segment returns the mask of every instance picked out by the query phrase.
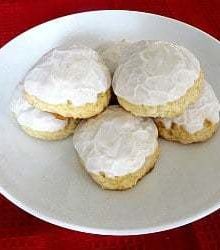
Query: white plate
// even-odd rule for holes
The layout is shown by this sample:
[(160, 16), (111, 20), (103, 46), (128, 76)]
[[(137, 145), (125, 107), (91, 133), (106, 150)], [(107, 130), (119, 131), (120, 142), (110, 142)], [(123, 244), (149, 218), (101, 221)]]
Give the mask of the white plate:
[(100, 234), (127, 235), (149, 233), (174, 228), (196, 220), (220, 208), (220, 166), (219, 162), (220, 130), (209, 142), (187, 146), (161, 141), (161, 157), (155, 169), (148, 175), (134, 188), (125, 192), (104, 191), (94, 184), (81, 167), (78, 162), (72, 146), (72, 138), (63, 141), (53, 142), (45, 142), (31, 138), (25, 135), (12, 120), (9, 110), (9, 100), (13, 89), (23, 77), (25, 73), (36, 61), (43, 54), (51, 48), (65, 42), (79, 41), (90, 46), (96, 46), (105, 40), (116, 40), (125, 38), (130, 40), (151, 39), (158, 39), (172, 41), (179, 43), (193, 51), (200, 60), (208, 80), (212, 83), (218, 97), (220, 99), (220, 46), (219, 42), (204, 32), (178, 21), (156, 15), (136, 12), (122, 11), (97, 11), (77, 14), (59, 18), (36, 27), (22, 34), (3, 47), (0, 52), (0, 190), (2, 194), (22, 209), (44, 220), (60, 226), (80, 231)]

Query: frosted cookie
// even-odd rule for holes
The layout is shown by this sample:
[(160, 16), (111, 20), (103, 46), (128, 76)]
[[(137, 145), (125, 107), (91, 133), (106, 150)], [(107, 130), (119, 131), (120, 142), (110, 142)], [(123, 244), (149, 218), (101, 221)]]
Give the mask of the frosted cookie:
[(98, 48), (97, 50), (99, 54), (100, 54), (111, 73), (113, 75), (117, 67), (122, 55), (127, 48), (129, 47), (130, 43), (129, 43), (124, 40), (120, 41), (113, 41), (106, 43)]
[(98, 116), (85, 121), (80, 122), (73, 136), (73, 143), (81, 161), (86, 170), (91, 176), (95, 182), (102, 186), (103, 189), (122, 190), (130, 188), (136, 185), (137, 181), (150, 171), (154, 166), (159, 155), (158, 144), (158, 131), (153, 121), (149, 118), (135, 117), (118, 106), (111, 106)]
[(16, 89), (11, 103), (11, 109), (18, 123), (24, 132), (33, 137), (46, 140), (56, 140), (63, 139), (67, 137), (73, 133), (78, 121), (71, 118), (63, 118), (53, 114), (47, 112), (41, 111), (30, 105), (25, 99), (22, 93), (23, 88), (20, 84)]
[(200, 67), (200, 64), (196, 57), (189, 51), (183, 47), (166, 42), (160, 41), (146, 41), (135, 51), (135, 44), (128, 48), (131, 51), (129, 56), (122, 56), (122, 59), (113, 77), (113, 88), (114, 92), (117, 96), (119, 103), (127, 110), (138, 116), (163, 117), (174, 117), (184, 112), (188, 105), (194, 102), (198, 99), (203, 83), (203, 74)]
[(185, 144), (202, 141), (209, 139), (214, 133), (218, 127), (220, 106), (219, 102), (210, 84), (205, 82), (200, 96), (196, 103), (190, 105), (185, 112), (181, 115), (177, 117), (169, 119), (170, 118), (158, 118), (155, 120), (157, 124), (159, 131), (160, 136), (168, 140), (178, 141)]
[(110, 97), (110, 91), (111, 79), (110, 72), (97, 52), (92, 49), (82, 46), (74, 45), (70, 47), (58, 47), (53, 49), (44, 55), (33, 67), (27, 74), (24, 79), (24, 84), (25, 96), (28, 102), (32, 105), (43, 111), (59, 114), (64, 117), (87, 118), (95, 115), (99, 113), (108, 105)]

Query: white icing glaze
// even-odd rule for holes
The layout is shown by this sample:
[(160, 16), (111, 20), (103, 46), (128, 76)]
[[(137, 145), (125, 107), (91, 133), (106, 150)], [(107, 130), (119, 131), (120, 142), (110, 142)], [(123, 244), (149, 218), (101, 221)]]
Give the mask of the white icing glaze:
[(157, 42), (153, 40), (141, 40), (139, 41), (128, 44), (130, 45), (128, 46), (122, 51), (120, 59), (118, 63), (121, 64), (127, 61), (130, 56), (136, 53), (140, 53), (143, 49), (145, 49), (148, 44), (150, 43)]
[(130, 44), (124, 40), (120, 41), (109, 42), (99, 47), (98, 48), (97, 50), (98, 52), (102, 57), (105, 63), (109, 69), (112, 75), (114, 73), (116, 69), (121, 58), (121, 56)]
[(11, 110), (14, 114), (18, 122), (21, 126), (25, 126), (35, 131), (52, 132), (58, 131), (65, 128), (66, 124), (67, 126), (68, 119), (62, 120), (58, 119), (52, 114), (45, 112), (39, 110), (30, 105), (25, 99), (22, 93), (23, 89), (23, 85), (18, 85), (15, 90), (15, 92), (12, 98), (11, 105)]
[(203, 127), (204, 122), (206, 119), (215, 124), (219, 122), (220, 103), (215, 95), (214, 91), (211, 85), (205, 81), (204, 86), (202, 90), (200, 98), (198, 99), (196, 103), (190, 105), (185, 112), (181, 115), (177, 117), (170, 119), (172, 118), (166, 118), (160, 119), (168, 130), (169, 129), (171, 128), (172, 123), (175, 123), (184, 127), (184, 129), (190, 133), (194, 133), (202, 129)]
[(166, 42), (160, 41), (142, 41), (128, 47), (124, 54), (122, 55), (121, 60), (113, 78), (113, 88), (116, 95), (125, 99), (129, 102), (134, 104), (155, 105), (163, 105), (171, 101), (175, 101), (185, 94), (188, 89), (193, 86), (195, 80), (197, 80), (201, 71), (199, 62), (192, 53), (183, 47)]
[(96, 103), (98, 94), (106, 91), (110, 87), (111, 79), (109, 71), (96, 51), (86, 47), (77, 45), (73, 45), (69, 47), (58, 47), (53, 49), (44, 55), (33, 67), (27, 74), (24, 80), (24, 87), (26, 92), (49, 104), (63, 104), (71, 101), (73, 105), (80, 106), (89, 103)]
[(73, 138), (73, 144), (88, 171), (94, 173), (104, 172), (109, 177), (125, 175), (134, 172), (143, 166), (147, 156), (151, 155), (155, 150), (158, 144), (157, 138), (158, 136), (158, 131), (153, 121), (149, 118), (135, 117), (118, 106), (110, 106), (108, 109), (96, 117), (80, 123), (75, 132)]

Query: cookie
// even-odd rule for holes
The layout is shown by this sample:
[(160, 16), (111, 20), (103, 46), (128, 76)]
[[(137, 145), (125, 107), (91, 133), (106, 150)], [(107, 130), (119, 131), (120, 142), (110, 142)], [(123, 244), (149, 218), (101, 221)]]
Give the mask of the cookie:
[(41, 111), (30, 105), (25, 99), (22, 93), (23, 87), (21, 84), (16, 89), (12, 99), (11, 105), (11, 109), (16, 119), (22, 130), (30, 136), (41, 139), (46, 140), (58, 140), (63, 139), (67, 137), (73, 133), (78, 122), (78, 121), (71, 118), (63, 118), (59, 116), (47, 112)]
[(74, 146), (82, 163), (86, 170), (91, 176), (96, 183), (100, 185), (103, 189), (118, 190), (124, 190), (135, 186), (138, 181), (153, 168), (159, 156), (158, 137), (158, 131), (152, 119), (146, 118), (136, 117), (122, 109), (120, 106), (115, 105), (109, 107), (97, 117), (81, 121), (74, 134), (73, 139)]
[(113, 79), (113, 89), (121, 106), (135, 115), (146, 117), (174, 117), (184, 112), (187, 107), (198, 99), (203, 83), (203, 74), (198, 59), (187, 49), (171, 43), (160, 41), (142, 41), (141, 47), (137, 42), (137, 50), (135, 50), (135, 43), (129, 48), (130, 52), (127, 55), (123, 56), (115, 73)]
[(112, 41), (104, 44), (98, 47), (97, 50), (100, 55), (103, 59), (106, 65), (109, 69), (112, 75), (113, 75), (117, 67), (119, 62), (121, 59), (122, 54), (124, 54), (124, 51), (127, 51), (127, 49), (130, 45), (130, 43), (125, 40), (120, 40), (122, 41)]
[(29, 71), (23, 80), (24, 86), (25, 97), (30, 104), (43, 111), (45, 111), (58, 114), (64, 117), (83, 118), (87, 118), (98, 114), (108, 105), (110, 97), (110, 93), (111, 77), (108, 69), (101, 58), (95, 50), (83, 46), (75, 45), (67, 47), (58, 47), (51, 50), (42, 57)]
[(204, 86), (202, 90), (199, 98), (196, 103), (190, 105), (185, 112), (181, 115), (177, 117), (173, 118), (157, 118), (155, 121), (158, 127), (159, 135), (165, 139), (180, 142), (185, 144), (204, 141), (210, 138), (214, 134), (218, 127), (219, 121), (219, 117), (220, 105), (211, 85), (205, 81)]

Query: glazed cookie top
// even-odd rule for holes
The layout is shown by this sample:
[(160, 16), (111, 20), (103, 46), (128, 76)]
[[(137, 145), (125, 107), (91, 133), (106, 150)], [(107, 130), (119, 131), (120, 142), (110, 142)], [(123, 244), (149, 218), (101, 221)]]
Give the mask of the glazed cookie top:
[(204, 122), (206, 119), (211, 122), (215, 124), (219, 122), (220, 103), (215, 95), (214, 91), (211, 85), (205, 81), (200, 97), (195, 104), (191, 104), (183, 114), (177, 117), (170, 119), (171, 118), (166, 118), (160, 119), (163, 123), (167, 129), (171, 128), (172, 123), (179, 124), (177, 125), (181, 125), (190, 133), (194, 133), (202, 129), (203, 127)]
[(111, 106), (98, 116), (90, 119), (86, 121), (82, 121), (77, 128), (73, 137), (73, 144), (88, 171), (96, 174), (103, 172), (110, 177), (126, 175), (126, 174), (134, 172), (143, 166), (147, 157), (152, 154), (153, 154), (158, 145), (157, 136), (158, 138), (158, 131), (153, 121), (148, 118), (135, 117), (118, 106)]
[(191, 52), (185, 48), (171, 43), (160, 41), (142, 41), (131, 45), (122, 57), (113, 79), (113, 89), (116, 95), (123, 98), (131, 103), (139, 105), (163, 105), (167, 103), (178, 99), (185, 94), (188, 89), (192, 87), (194, 83), (199, 77), (201, 71), (199, 62)]
[(86, 47), (77, 45), (73, 45), (68, 47), (58, 47), (51, 50), (42, 57), (27, 74), (24, 80), (24, 87), (26, 92), (49, 104), (66, 104), (70, 102), (75, 106), (85, 105), (87, 103), (95, 103), (97, 100), (98, 94), (105, 92), (109, 89), (111, 82), (110, 74), (108, 68), (104, 65), (103, 61), (96, 51)]
[(12, 98), (11, 105), (11, 110), (14, 114), (19, 124), (22, 126), (28, 127), (34, 130), (38, 131), (53, 132), (58, 131), (62, 129), (64, 129), (67, 124), (68, 120), (66, 118), (65, 120), (57, 119), (53, 114), (42, 111), (39, 110), (35, 108), (28, 103), (23, 96), (22, 92), (23, 90), (23, 86), (19, 84), (16, 88), (16, 89)]
[(98, 48), (97, 50), (99, 54), (100, 54), (111, 73), (112, 74), (114, 73), (117, 67), (122, 55), (127, 48), (128, 46), (129, 48), (130, 43), (129, 43), (124, 40), (120, 40), (122, 41), (112, 41), (105, 44), (99, 47)]

